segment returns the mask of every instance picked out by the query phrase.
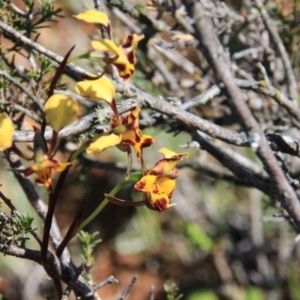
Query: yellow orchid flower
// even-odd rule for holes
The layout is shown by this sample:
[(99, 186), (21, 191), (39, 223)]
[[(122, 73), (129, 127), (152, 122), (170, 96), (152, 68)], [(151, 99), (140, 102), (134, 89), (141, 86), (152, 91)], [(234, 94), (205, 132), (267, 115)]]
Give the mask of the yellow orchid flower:
[[(141, 110), (137, 107), (133, 107), (127, 116), (121, 117), (121, 121), (122, 125), (126, 127), (122, 134), (121, 146), (124, 145), (124, 146), (128, 145), (132, 146), (135, 150), (137, 157), (138, 161), (140, 161), (142, 153), (142, 148), (148, 147), (156, 141), (152, 137), (147, 135), (143, 135), (139, 127), (139, 115)], [(114, 131), (121, 125), (118, 125), (118, 121), (114, 116), (111, 120), (111, 126)]]
[(130, 79), (135, 69), (134, 65), (136, 62), (136, 53), (138, 42), (145, 36), (141, 35), (134, 34), (128, 36), (126, 42), (118, 47), (112, 40), (106, 39), (99, 40), (95, 40), (91, 42), (92, 47), (97, 51), (103, 52), (106, 56), (105, 58), (106, 62), (115, 65), (118, 70), (120, 76), (126, 80)]
[(138, 160), (140, 161), (142, 153), (142, 148), (150, 146), (153, 142), (154, 144), (154, 140), (151, 136), (143, 135), (139, 127), (139, 118), (140, 108), (134, 107), (128, 115), (124, 117), (120, 117), (119, 121), (115, 116), (111, 120), (111, 125), (112, 133), (108, 134), (101, 135), (96, 141), (90, 144), (86, 150), (88, 154), (93, 155), (98, 154), (104, 150), (113, 146), (117, 146), (121, 148), (121, 150), (125, 149), (126, 151), (128, 146), (132, 146), (135, 150), (137, 155)]
[(164, 156), (164, 158), (157, 162), (154, 166), (152, 170), (150, 171), (137, 182), (134, 187), (135, 190), (144, 193), (147, 207), (151, 209), (159, 211), (164, 211), (175, 204), (170, 204), (170, 200), (175, 187), (175, 180), (178, 176), (178, 171), (176, 165), (181, 161), (184, 156), (188, 157), (188, 153), (182, 153), (178, 154), (169, 150), (165, 148), (159, 150)]
[(100, 12), (95, 10), (88, 10), (88, 11), (74, 15), (72, 16), (79, 20), (86, 21), (84, 22), (91, 23), (100, 24), (106, 27), (109, 25), (109, 20), (108, 16), (104, 12)]
[(52, 191), (52, 171), (61, 172), (71, 165), (73, 164), (71, 163), (60, 163), (55, 160), (56, 159), (50, 158), (45, 154), (43, 150), (39, 149), (35, 151), (34, 156), (34, 163), (29, 167), (23, 171), (24, 176), (27, 177), (33, 174), (34, 173), (36, 173), (36, 183), (40, 185), (44, 185), (48, 191)]
[(47, 101), (45, 105), (45, 110), (46, 120), (56, 132), (70, 124), (76, 120), (79, 111), (79, 107), (77, 102), (71, 97), (65, 95), (59, 94), (53, 94)]
[(77, 83), (75, 88), (77, 93), (83, 97), (87, 98), (91, 100), (97, 101), (101, 100), (105, 101), (109, 104), (114, 100), (116, 91), (112, 82), (108, 77), (102, 76), (101, 78), (94, 80), (87, 80), (81, 81)]
[(15, 130), (14, 127), (12, 120), (4, 114), (2, 113), (0, 113), (0, 151), (4, 151), (6, 149), (11, 147), (13, 143), (13, 134)]

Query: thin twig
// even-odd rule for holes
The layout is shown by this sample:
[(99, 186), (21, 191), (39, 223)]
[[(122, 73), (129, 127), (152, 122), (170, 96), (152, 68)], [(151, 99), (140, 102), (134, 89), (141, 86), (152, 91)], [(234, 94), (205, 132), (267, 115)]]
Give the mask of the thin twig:
[(300, 204), (297, 195), (288, 182), (285, 176), (277, 162), (269, 146), (266, 138), (261, 130), (260, 126), (252, 114), (250, 109), (247, 104), (243, 100), (243, 95), (236, 84), (233, 76), (229, 69), (228, 64), (224, 56), (224, 52), (212, 30), (208, 26), (204, 8), (201, 2), (197, 2), (186, 0), (182, 0), (185, 6), (188, 14), (191, 17), (197, 16), (194, 24), (195, 34), (200, 43), (199, 50), (203, 53), (212, 69), (218, 82), (224, 85), (223, 90), (228, 99), (233, 110), (239, 118), (250, 138), (251, 145), (261, 160), (270, 177), (279, 197), (281, 203), (293, 219), (296, 228), (299, 233), (300, 230)]
[[(10, 209), (11, 210), (11, 214), (17, 216), (18, 218), (18, 219), (22, 220), (22, 216), (13, 204), (11, 200), (9, 199), (0, 191), (0, 197)], [(30, 232), (32, 235), (36, 240), (39, 244), (40, 246), (42, 242), (40, 238), (34, 230), (30, 230)]]
[(41, 123), (41, 118), (38, 116), (33, 112), (20, 105), (12, 103), (9, 102), (4, 100), (0, 100), (0, 105), (7, 106), (11, 107), (13, 110), (18, 111), (25, 114), (31, 118), (38, 123)]
[[(56, 66), (60, 64), (63, 60), (63, 57), (49, 50), (37, 43), (29, 39), (20, 33), (18, 32), (10, 26), (1, 21), (0, 22), (0, 31), (4, 34), (11, 38), (14, 42), (19, 42), (35, 50), (39, 53), (44, 55), (52, 60), (56, 63)], [(75, 80), (80, 81), (84, 77), (91, 77), (94, 75), (81, 68), (73, 63), (72, 63), (68, 65), (64, 71), (66, 74)]]
[(137, 279), (137, 275), (135, 275), (132, 279), (130, 283), (127, 287), (123, 292), (120, 298), (116, 299), (119, 300), (124, 300), (130, 292), (134, 286), (135, 283)]
[(0, 69), (0, 76), (5, 78), (7, 80), (12, 84), (19, 88), (22, 92), (26, 94), (37, 106), (37, 107), (41, 113), (44, 113), (44, 109), (42, 105), (41, 106), (41, 101), (28, 90), (20, 83), (15, 79), (9, 75), (9, 74), (4, 71), (1, 71)]
[(272, 21), (269, 15), (261, 1), (262, 0), (255, 0), (256, 5), (259, 11), (267, 29), (275, 45), (275, 46), (280, 54), (284, 67), (288, 85), (289, 96), (292, 100), (295, 105), (297, 105), (297, 83), (293, 72), (292, 65), (287, 52), (275, 26), (274, 26)]
[(108, 278), (94, 286), (94, 290), (96, 291), (100, 289), (106, 285), (109, 284), (115, 284), (119, 282), (114, 276), (109, 276)]
[(150, 289), (148, 300), (154, 300), (155, 298), (155, 287), (153, 284)]

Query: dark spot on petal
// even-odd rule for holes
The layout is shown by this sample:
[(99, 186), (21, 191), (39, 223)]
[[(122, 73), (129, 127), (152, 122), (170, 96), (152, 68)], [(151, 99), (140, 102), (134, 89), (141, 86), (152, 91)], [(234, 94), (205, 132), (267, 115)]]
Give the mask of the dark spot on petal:
[(160, 198), (162, 199), (157, 199), (159, 200), (155, 201), (154, 206), (156, 209), (157, 210), (161, 212), (167, 209), (168, 208), (168, 204), (165, 198)]
[(128, 61), (132, 64), (134, 64), (135, 60), (134, 62), (134, 52), (132, 51), (128, 53), (127, 56)]
[(135, 190), (141, 190), (145, 187), (146, 183), (145, 181), (140, 181), (136, 183), (134, 187)]
[(129, 35), (127, 38), (126, 42), (123, 44), (122, 43), (122, 48), (125, 48), (123, 49), (131, 47), (133, 39), (133, 35)]

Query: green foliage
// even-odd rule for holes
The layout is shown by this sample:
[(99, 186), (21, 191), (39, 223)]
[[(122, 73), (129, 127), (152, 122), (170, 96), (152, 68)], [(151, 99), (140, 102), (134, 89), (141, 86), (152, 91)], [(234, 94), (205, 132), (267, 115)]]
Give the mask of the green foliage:
[(98, 234), (99, 236), (99, 231), (94, 232), (91, 234), (87, 232), (83, 231), (80, 231), (77, 235), (82, 246), (83, 253), (81, 257), (83, 261), (88, 267), (92, 267), (93, 266), (95, 261), (93, 256), (92, 254), (95, 248), (102, 240), (97, 238)]
[(288, 283), (290, 290), (291, 294), (291, 298), (295, 300), (300, 300), (300, 294), (299, 277), (299, 273), (297, 264), (292, 264), (292, 262), (289, 266), (289, 272)]
[(35, 229), (32, 228), (32, 224), (34, 220), (34, 216), (29, 213), (20, 217), (15, 215), (11, 218), (7, 217), (4, 213), (1, 213), (0, 220), (1, 229), (2, 229), (0, 233), (0, 238), (7, 241), (12, 240), (16, 242), (23, 242), (28, 239), (25, 234), (27, 234), (35, 230)]
[(169, 283), (165, 283), (164, 286), (164, 291), (166, 292), (167, 300), (178, 300), (183, 298), (183, 295), (181, 294), (179, 294), (179, 289), (177, 285), (173, 282)]
[(185, 229), (186, 235), (193, 247), (200, 247), (203, 251), (207, 252), (211, 252), (214, 246), (214, 242), (198, 224), (193, 222), (189, 222), (185, 224)]
[(197, 291), (193, 292), (188, 296), (187, 300), (218, 300), (218, 298), (216, 294), (213, 291), (209, 290), (204, 290), (200, 291)]
[[(246, 293), (246, 297), (245, 300), (261, 300), (265, 299), (264, 294), (261, 289), (254, 287), (250, 287), (252, 288), (247, 289)], [(295, 299), (294, 297), (293, 299)]]

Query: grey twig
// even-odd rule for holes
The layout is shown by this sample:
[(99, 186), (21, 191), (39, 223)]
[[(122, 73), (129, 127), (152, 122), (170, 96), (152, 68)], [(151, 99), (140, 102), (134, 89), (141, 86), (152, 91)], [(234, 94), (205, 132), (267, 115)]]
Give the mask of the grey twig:
[(201, 2), (188, 0), (182, 1), (186, 8), (187, 12), (190, 17), (195, 18), (194, 28), (195, 32), (195, 36), (199, 41), (200, 44), (199, 49), (204, 55), (212, 69), (218, 82), (224, 84), (223, 92), (227, 97), (233, 110), (239, 118), (246, 131), (251, 138), (251, 143), (253, 148), (261, 160), (271, 179), (281, 203), (293, 219), (298, 232), (300, 231), (300, 204), (297, 195), (288, 182), (269, 146), (268, 142), (259, 125), (252, 114), (250, 109), (243, 99), (243, 95), (236, 84), (227, 62), (224, 56), (224, 52), (217, 40), (216, 36), (208, 25), (204, 7)]
[(154, 300), (155, 298), (155, 287), (153, 284), (150, 289), (148, 300)]
[(115, 284), (119, 282), (114, 276), (109, 276), (107, 279), (101, 282), (94, 286), (94, 290), (96, 291), (100, 289), (106, 285), (109, 284)]
[(297, 105), (297, 83), (293, 72), (292, 65), (287, 52), (275, 26), (274, 26), (272, 21), (269, 15), (261, 1), (262, 0), (255, 0), (255, 3), (259, 11), (264, 22), (265, 26), (269, 33), (275, 45), (275, 46), (280, 54), (284, 67), (287, 79), (289, 95), (295, 105)]
[(156, 48), (152, 45), (151, 44), (148, 48), (148, 52), (147, 54), (149, 58), (152, 62), (157, 70), (159, 71), (163, 78), (170, 91), (171, 91), (180, 98), (184, 95), (183, 91), (179, 85), (176, 79), (172, 73), (166, 66), (163, 60), (161, 59), (159, 54)]
[(41, 101), (28, 90), (20, 83), (19, 82), (4, 71), (1, 71), (0, 69), (0, 76), (4, 78), (12, 84), (19, 88), (22, 92), (26, 94), (37, 106), (37, 107), (41, 113), (44, 113), (44, 109), (42, 105), (41, 106)]
[[(11, 214), (17, 216), (21, 221), (22, 217), (21, 214), (19, 212), (16, 208), (12, 203), (10, 199), (8, 199), (0, 190), (0, 197), (10, 209), (11, 210)], [(41, 242), (42, 242), (40, 238), (34, 230), (31, 230), (30, 232), (32, 235), (41, 246)]]
[(7, 106), (11, 107), (13, 110), (18, 111), (25, 114), (31, 118), (35, 121), (39, 123), (41, 123), (41, 118), (31, 111), (20, 105), (3, 100), (0, 100), (0, 105)]
[(128, 295), (134, 286), (135, 283), (137, 279), (137, 275), (135, 275), (132, 279), (130, 283), (127, 287), (122, 294), (120, 298), (117, 299), (119, 300), (124, 300)]
[(241, 166), (236, 162), (229, 156), (220, 149), (215, 146), (209, 142), (204, 138), (198, 134), (193, 134), (193, 140), (198, 142), (203, 150), (205, 150), (218, 160), (221, 164), (230, 170), (239, 180), (243, 182), (249, 186), (255, 187), (271, 197), (275, 197), (276, 195), (274, 190), (272, 186), (268, 183), (257, 177), (250, 172), (246, 169)]
[(259, 82), (255, 81), (251, 81), (239, 79), (237, 79), (236, 82), (239, 87), (243, 89), (247, 89), (255, 91), (257, 93), (271, 98), (284, 108), (290, 113), (290, 115), (297, 119), (299, 122), (300, 118), (300, 110), (298, 106), (293, 102), (288, 99), (282, 92), (272, 86), (269, 82), (264, 80)]
[[(79, 296), (83, 299), (92, 300), (99, 300), (98, 296), (94, 293), (93, 287), (89, 286), (82, 278), (78, 278), (75, 282), (70, 281), (74, 273), (72, 269), (60, 264), (60, 263), (57, 259), (52, 252), (48, 251), (48, 259), (51, 270), (53, 271), (56, 277), (64, 282), (71, 287), (75, 294)], [(41, 264), (41, 255), (40, 251), (33, 250), (26, 248), (19, 247), (13, 244), (4, 244), (0, 240), (0, 252), (7, 255), (18, 257), (30, 260), (35, 262)]]
[[(1, 32), (6, 36), (7, 36), (16, 42), (19, 42), (35, 50), (39, 53), (44, 55), (54, 61), (57, 65), (62, 62), (63, 58), (63, 57), (49, 50), (37, 43), (26, 37), (7, 24), (3, 23), (5, 22), (0, 21), (0, 32)], [(81, 68), (73, 63), (70, 63), (66, 68), (64, 72), (68, 75), (75, 80), (79, 81), (82, 80), (82, 77), (86, 76), (90, 77), (94, 75)]]

